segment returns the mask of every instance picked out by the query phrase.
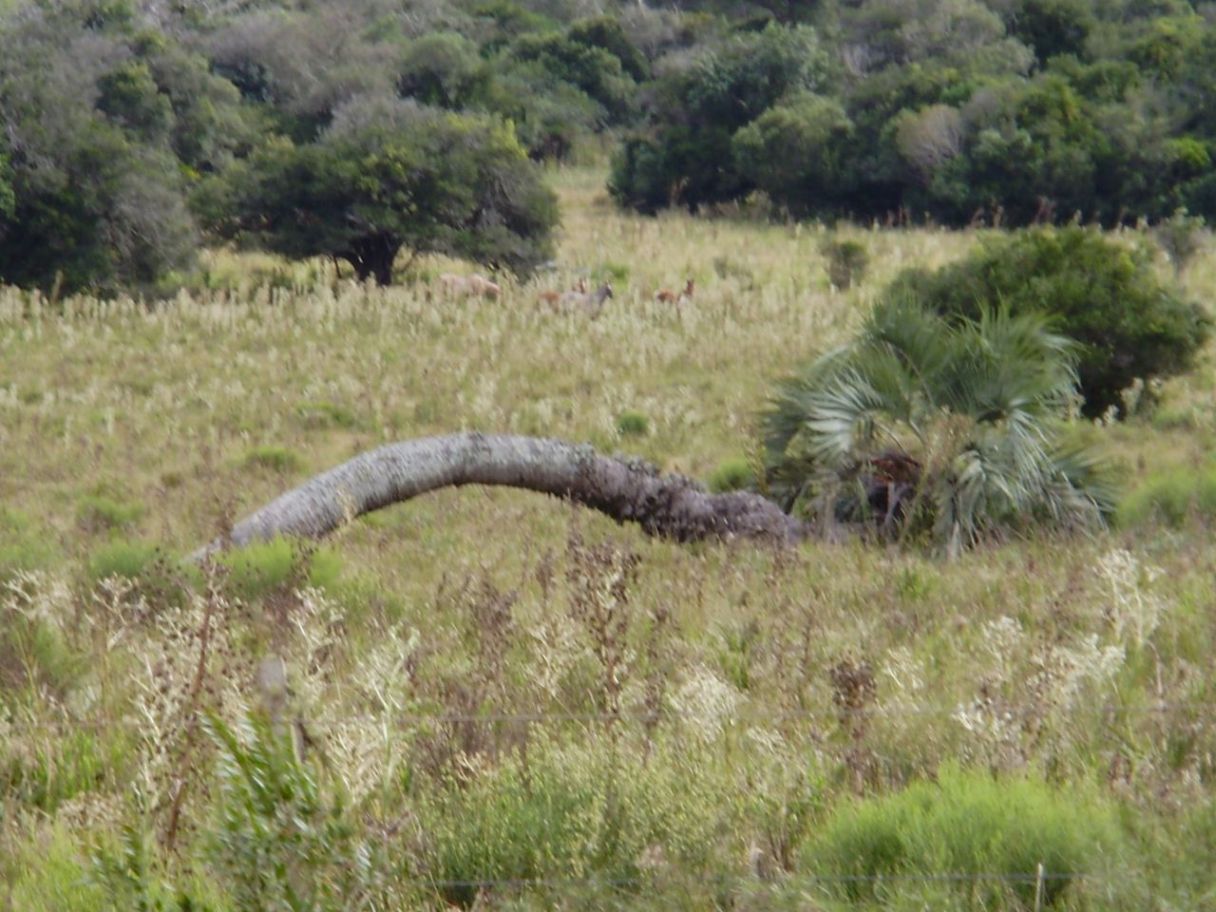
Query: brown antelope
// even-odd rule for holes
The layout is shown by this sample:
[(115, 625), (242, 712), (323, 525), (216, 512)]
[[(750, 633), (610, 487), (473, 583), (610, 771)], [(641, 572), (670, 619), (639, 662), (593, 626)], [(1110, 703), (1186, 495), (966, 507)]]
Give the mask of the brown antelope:
[(562, 294), (558, 300), (558, 309), (565, 311), (578, 309), (593, 318), (598, 317), (604, 306), (605, 301), (613, 297), (613, 291), (610, 283), (605, 283), (593, 293), (576, 291), (569, 291)]
[(439, 283), (444, 292), (452, 297), (464, 297), (477, 296), (496, 300), (501, 294), (501, 286), (494, 282), (478, 274), (468, 276), (446, 273), (439, 276)]
[(691, 300), (693, 296), (695, 288), (695, 284), (694, 280), (690, 278), (683, 289), (678, 292), (665, 288), (659, 291), (656, 295), (656, 300), (665, 303), (674, 303), (679, 304), (686, 300)]
[[(552, 309), (556, 309), (562, 297), (566, 293), (556, 290), (546, 290), (539, 293), (538, 297), (539, 303), (548, 304)], [(585, 278), (580, 278), (572, 290), (583, 295), (587, 293), (587, 284)]]

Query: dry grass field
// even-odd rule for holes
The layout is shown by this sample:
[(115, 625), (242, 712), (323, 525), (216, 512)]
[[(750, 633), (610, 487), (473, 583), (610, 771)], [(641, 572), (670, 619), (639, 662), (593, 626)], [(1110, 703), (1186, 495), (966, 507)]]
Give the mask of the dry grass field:
[[(1120, 467), (1129, 496), (1146, 483), (1200, 492), (1168, 523), (1133, 496), (1120, 528), (1093, 538), (1020, 541), (978, 550), (952, 562), (855, 543), (811, 543), (785, 551), (740, 542), (680, 547), (535, 494), (479, 489), (443, 492), (363, 518), (312, 553), (279, 542), (198, 572), (178, 560), (236, 518), (323, 469), (382, 442), (467, 429), (567, 437), (704, 479), (755, 456), (753, 421), (773, 383), (814, 354), (845, 341), (878, 291), (904, 267), (954, 261), (979, 241), (976, 233), (840, 228), (868, 248), (871, 269), (851, 290), (831, 288), (819, 249), (828, 229), (673, 215), (647, 220), (613, 210), (594, 169), (553, 172), (565, 219), (556, 270), (491, 300), (444, 300), (433, 278), (466, 265), (424, 259), (394, 288), (362, 288), (327, 264), (210, 251), (198, 286), (165, 303), (44, 298), (0, 289), (0, 909), (154, 909), (573, 908), (1216, 909), (1216, 677), (1216, 555), (1210, 536), (1216, 379), (1210, 355), (1129, 422), (1086, 430)], [(585, 279), (616, 289), (600, 318), (554, 313), (537, 295)], [(1189, 295), (1216, 298), (1216, 252), (1208, 248), (1183, 275)], [(691, 277), (696, 295), (678, 307), (653, 298)]]

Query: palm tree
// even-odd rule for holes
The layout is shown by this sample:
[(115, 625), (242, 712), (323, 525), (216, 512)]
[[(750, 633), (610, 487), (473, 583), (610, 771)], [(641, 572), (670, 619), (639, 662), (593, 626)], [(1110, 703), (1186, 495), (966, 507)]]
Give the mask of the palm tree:
[(1039, 316), (986, 313), (977, 321), (942, 318), (909, 301), (879, 305), (853, 343), (821, 356), (797, 376), (784, 382), (762, 419), (768, 492), (788, 511), (802, 510), (827, 528), (841, 521), (861, 524), (893, 539), (925, 533), (952, 555), (986, 537), (1040, 523), (1076, 528), (1100, 526), (1113, 505), (1099, 462), (1083, 449), (1062, 444), (1060, 430), (1076, 403), (1075, 344), (1051, 331)]

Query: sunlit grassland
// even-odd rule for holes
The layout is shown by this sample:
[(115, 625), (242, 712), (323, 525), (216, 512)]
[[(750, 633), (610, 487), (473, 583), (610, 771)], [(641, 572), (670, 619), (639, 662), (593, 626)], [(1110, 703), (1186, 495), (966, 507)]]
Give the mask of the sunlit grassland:
[[(1105, 862), (1102, 882), (1074, 886), (1073, 905), (1130, 908), (1170, 880), (1177, 898), (1202, 894), (1194, 878), (1216, 833), (1211, 817), (1216, 692), (1212, 677), (1216, 555), (1201, 517), (1174, 531), (1149, 524), (1092, 538), (995, 544), (952, 563), (850, 543), (810, 543), (788, 553), (742, 543), (688, 547), (656, 541), (534, 494), (469, 489), (442, 493), (371, 516), (342, 531), (331, 544), (343, 567), (324, 604), (284, 631), (264, 621), (258, 601), (227, 620), (250, 655), (284, 654), (304, 715), (333, 725), (369, 708), (356, 683), (378, 669), (398, 680), (400, 707), (415, 713), (596, 714), (613, 705), (573, 603), (581, 571), (567, 540), (572, 528), (641, 558), (630, 592), (619, 700), (627, 714), (658, 708), (668, 717), (649, 735), (632, 723), (618, 736), (593, 723), (556, 723), (553, 738), (586, 750), (611, 741), (626, 767), (665, 792), (660, 807), (695, 810), (640, 839), (631, 872), (702, 865), (724, 875), (752, 876), (757, 852), (794, 873), (817, 873), (813, 833), (840, 807), (937, 774), (944, 764), (1044, 777), (1122, 808), (1126, 845)], [(362, 288), (324, 262), (293, 265), (219, 250), (205, 254), (206, 279), (169, 302), (48, 300), (0, 290), (0, 556), (41, 572), (2, 610), (51, 630), (0, 649), (0, 703), (8, 714), (2, 856), (26, 859), (0, 868), (10, 887), (48, 907), (58, 865), (72, 872), (90, 840), (115, 831), (133, 782), (152, 765), (131, 729), (158, 628), (141, 627), (89, 576), (89, 560), (118, 538), (187, 553), (233, 519), (315, 473), (381, 442), (466, 429), (557, 436), (646, 457), (662, 468), (705, 478), (721, 463), (753, 453), (753, 421), (775, 379), (848, 337), (879, 290), (903, 267), (951, 262), (977, 243), (976, 234), (839, 228), (868, 247), (871, 269), (854, 289), (831, 288), (819, 248), (829, 229), (673, 214), (647, 220), (615, 211), (593, 169), (554, 172), (565, 216), (556, 269), (491, 301), (441, 299), (430, 278), (462, 264), (423, 259), (391, 289)], [(1088, 432), (1122, 468), (1129, 489), (1156, 472), (1206, 467), (1216, 421), (1213, 362), (1206, 356), (1193, 374), (1166, 384), (1158, 411)], [(498, 730), (449, 747), (464, 778), (506, 776), (520, 734)], [(536, 300), (539, 290), (569, 287), (581, 277), (612, 281), (617, 293), (598, 320), (553, 312)], [(72, 752), (46, 722), (109, 720), (88, 771), (58, 768)], [(384, 814), (413, 806), (399, 774), (369, 761), (351, 776)], [(873, 677), (858, 695), (865, 725), (837, 717), (848, 688), (830, 670), (855, 668)], [(1186, 271), (1186, 288), (1202, 301), (1216, 293), (1216, 255), (1209, 249)], [(415, 874), (434, 877), (442, 853), (423, 831), (405, 853)], [(507, 627), (491, 636), (492, 590), (515, 594)], [(677, 289), (690, 277), (698, 291), (679, 308), (654, 302), (658, 288)], [(226, 706), (257, 702), (237, 660)], [(418, 738), (402, 734), (401, 764), (441, 777), (411, 753)], [(409, 632), (410, 668), (383, 656)], [(205, 795), (191, 793), (190, 818), (206, 831)], [(32, 790), (30, 773), (42, 763), (59, 785)], [(644, 432), (621, 431), (624, 413), (644, 415)], [(382, 729), (353, 724), (348, 738), (373, 740)], [(582, 876), (595, 866), (585, 860), (552, 870)], [(569, 753), (541, 753), (539, 763), (571, 763)], [(662, 613), (671, 613), (659, 640), (648, 639)], [(23, 871), (50, 844), (44, 867)], [(77, 811), (48, 822), (61, 803)]]

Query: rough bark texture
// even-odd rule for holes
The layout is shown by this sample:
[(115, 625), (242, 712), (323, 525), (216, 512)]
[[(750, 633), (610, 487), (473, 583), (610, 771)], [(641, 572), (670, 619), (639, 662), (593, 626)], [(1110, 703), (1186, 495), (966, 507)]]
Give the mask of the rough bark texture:
[[(711, 495), (688, 477), (661, 474), (645, 462), (602, 456), (590, 448), (553, 439), (469, 433), (399, 442), (370, 451), (316, 477), (239, 521), (230, 536), (236, 546), (281, 535), (321, 538), (358, 516), (441, 488), (471, 484), (510, 486), (566, 498), (597, 510), (617, 520), (638, 522), (648, 534), (682, 541), (739, 536), (790, 542), (805, 536), (807, 528), (760, 495), (740, 492)], [(196, 558), (225, 543), (217, 540), (196, 554)]]

